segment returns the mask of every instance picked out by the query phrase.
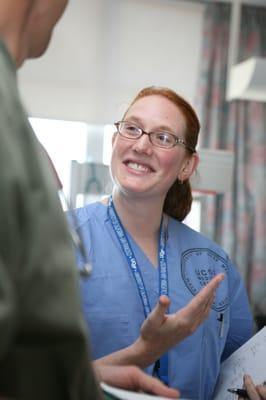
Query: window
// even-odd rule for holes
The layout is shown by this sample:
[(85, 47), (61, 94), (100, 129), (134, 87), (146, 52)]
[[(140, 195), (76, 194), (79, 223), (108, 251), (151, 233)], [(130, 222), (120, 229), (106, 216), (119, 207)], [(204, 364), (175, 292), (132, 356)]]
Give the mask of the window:
[(201, 212), (201, 203), (200, 198), (196, 197), (194, 197), (193, 200), (191, 210), (189, 214), (187, 216), (184, 221), (184, 223), (193, 229), (199, 232), (200, 232)]
[(34, 118), (29, 118), (30, 122), (37, 137), (47, 151), (53, 162), (63, 186), (64, 192), (68, 197), (70, 186), (70, 168), (71, 160), (75, 160), (82, 161), (86, 160), (88, 133), (88, 125), (83, 122), (57, 120)]

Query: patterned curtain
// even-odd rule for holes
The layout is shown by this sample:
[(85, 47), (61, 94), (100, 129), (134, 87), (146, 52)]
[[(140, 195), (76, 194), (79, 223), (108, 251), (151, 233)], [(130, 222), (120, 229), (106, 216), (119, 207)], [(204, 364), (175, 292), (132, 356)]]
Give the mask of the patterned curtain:
[[(217, 3), (206, 6), (203, 27), (202, 53), (196, 105), (202, 126), (200, 147), (233, 150), (235, 154), (233, 185), (231, 193), (214, 196), (206, 196), (202, 210), (202, 231), (222, 246), (228, 253), (240, 271), (246, 283), (255, 318), (266, 317), (266, 104), (252, 101), (239, 101), (227, 102), (225, 98), (226, 78), (230, 17), (230, 5)], [(242, 6), (239, 54), (239, 62), (253, 56), (259, 56), (266, 57), (266, 8), (260, 7)]]

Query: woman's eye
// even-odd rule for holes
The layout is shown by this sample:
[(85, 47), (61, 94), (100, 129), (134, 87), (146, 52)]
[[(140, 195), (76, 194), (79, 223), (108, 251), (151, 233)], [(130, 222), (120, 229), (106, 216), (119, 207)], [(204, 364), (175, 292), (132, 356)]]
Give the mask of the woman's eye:
[(134, 126), (128, 126), (128, 130), (135, 131), (137, 131), (137, 128)]
[(139, 128), (135, 127), (137, 126), (131, 125), (127, 125), (126, 128), (127, 132), (131, 133), (132, 134), (138, 134), (139, 132)]
[(171, 143), (171, 137), (168, 135), (164, 133), (159, 133), (158, 135), (157, 133), (157, 137), (156, 135), (158, 141), (160, 141), (162, 143)]

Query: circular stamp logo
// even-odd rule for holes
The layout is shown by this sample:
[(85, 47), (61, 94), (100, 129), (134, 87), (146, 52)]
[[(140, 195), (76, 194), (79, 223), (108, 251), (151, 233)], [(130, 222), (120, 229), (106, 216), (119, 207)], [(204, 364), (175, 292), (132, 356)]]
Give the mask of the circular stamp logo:
[(227, 261), (212, 250), (203, 248), (194, 248), (196, 249), (191, 249), (184, 252), (181, 257), (181, 272), (183, 280), (190, 292), (195, 295), (216, 275), (222, 272), (225, 276), (224, 280), (220, 284), (215, 295), (215, 300), (212, 306), (213, 309), (220, 312), (225, 310), (229, 306), (228, 287), (228, 268)]

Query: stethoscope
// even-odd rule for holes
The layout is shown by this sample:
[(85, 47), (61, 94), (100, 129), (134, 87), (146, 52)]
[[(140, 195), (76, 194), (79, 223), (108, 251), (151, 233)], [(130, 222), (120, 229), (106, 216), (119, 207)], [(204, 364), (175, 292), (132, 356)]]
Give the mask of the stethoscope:
[[(72, 241), (75, 247), (80, 253), (81, 256), (84, 261), (79, 269), (79, 273), (82, 278), (86, 278), (89, 277), (92, 271), (92, 266), (88, 258), (88, 256), (80, 233), (72, 227), (71, 223), (69, 227), (72, 240)], [(72, 219), (76, 219), (76, 216), (73, 210), (72, 211), (71, 209), (67, 211), (70, 213)]]
[(75, 248), (81, 256), (83, 262), (79, 268), (79, 273), (81, 278), (88, 278), (92, 271), (92, 266), (89, 260), (89, 257), (86, 250), (82, 236), (81, 232), (75, 227), (78, 226), (77, 221), (77, 217), (75, 213), (74, 208), (70, 202), (66, 197), (65, 193), (61, 188), (59, 192), (61, 200), (64, 204), (65, 212), (68, 213), (69, 219), (72, 221), (68, 221), (68, 225), (71, 238), (73, 244)]

